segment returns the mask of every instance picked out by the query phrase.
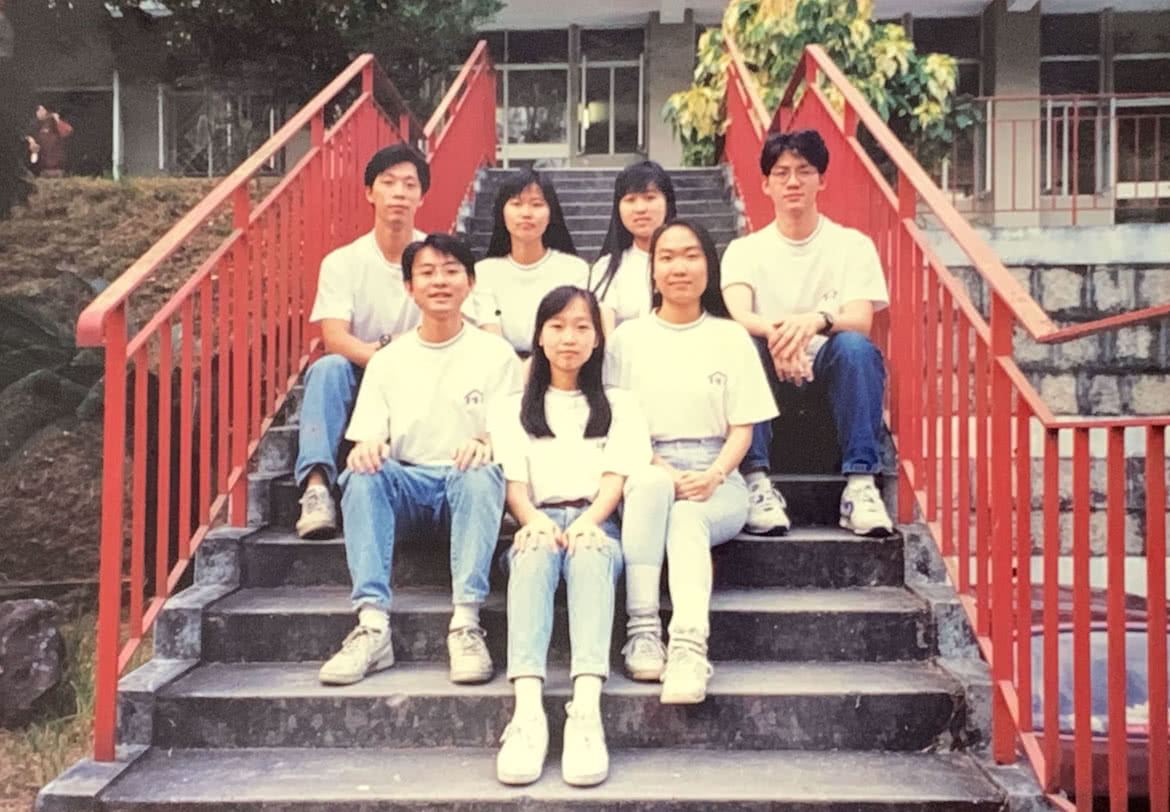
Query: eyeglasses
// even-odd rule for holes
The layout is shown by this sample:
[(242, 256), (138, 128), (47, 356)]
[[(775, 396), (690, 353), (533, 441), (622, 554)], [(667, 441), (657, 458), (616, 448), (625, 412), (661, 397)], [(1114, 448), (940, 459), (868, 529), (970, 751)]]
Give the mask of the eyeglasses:
[[(817, 177), (819, 173), (815, 167), (809, 165), (806, 165), (795, 168), (795, 174), (799, 181), (807, 181)], [(793, 171), (786, 167), (773, 169), (769, 176), (782, 182), (786, 182), (792, 177)]]

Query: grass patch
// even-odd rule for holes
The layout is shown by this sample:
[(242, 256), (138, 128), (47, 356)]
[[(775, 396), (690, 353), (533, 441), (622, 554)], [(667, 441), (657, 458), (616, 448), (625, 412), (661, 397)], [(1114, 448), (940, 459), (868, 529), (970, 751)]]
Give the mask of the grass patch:
[[(0, 729), (0, 812), (31, 809), (37, 792), (40, 788), (78, 760), (91, 755), (94, 702), (94, 674), (96, 639), (96, 615), (91, 610), (77, 615), (61, 626), (66, 645), (66, 671), (63, 681), (46, 700), (36, 716), (27, 727), (20, 729)], [(139, 648), (128, 667), (128, 672), (150, 659), (153, 647), (149, 636)]]

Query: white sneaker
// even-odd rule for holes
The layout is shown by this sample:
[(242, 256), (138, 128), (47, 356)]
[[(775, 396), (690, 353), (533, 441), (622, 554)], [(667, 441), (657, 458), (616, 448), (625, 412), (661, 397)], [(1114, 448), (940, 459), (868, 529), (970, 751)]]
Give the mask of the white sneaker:
[(493, 664), (485, 642), (486, 633), (480, 626), (466, 626), (449, 632), (447, 639), (450, 667), (450, 680), (455, 683), (473, 683), (486, 682), (493, 677)]
[(783, 535), (789, 531), (791, 523), (786, 511), (786, 503), (783, 497), (766, 476), (749, 485), (749, 512), (745, 530), (751, 534), (768, 536)]
[(562, 776), (564, 781), (573, 786), (585, 787), (600, 784), (608, 777), (609, 759), (604, 730), (600, 715), (576, 713), (571, 702), (566, 705), (566, 718), (562, 759)]
[(300, 500), (301, 513), (295, 527), (298, 536), (303, 539), (319, 539), (332, 537), (337, 532), (337, 519), (336, 508), (328, 486), (316, 484), (307, 486)]
[(368, 626), (358, 625), (345, 639), (339, 652), (326, 662), (319, 671), (319, 679), (323, 684), (340, 685), (356, 683), (369, 674), (391, 667), (394, 663), (394, 655), (391, 643), (391, 635), (389, 631), (383, 632)]
[(690, 648), (681, 646), (672, 646), (663, 676), (663, 687), (660, 700), (662, 704), (696, 704), (704, 701), (709, 680), (713, 673), (713, 668), (706, 657)]
[(857, 535), (879, 537), (890, 535), (893, 531), (893, 524), (886, 510), (880, 494), (875, 484), (871, 480), (848, 484), (842, 494), (840, 504), (840, 527), (850, 530)]
[(631, 635), (622, 650), (627, 671), (631, 678), (638, 681), (660, 681), (666, 662), (666, 650), (659, 632), (643, 631)]
[(521, 719), (514, 717), (505, 729), (501, 738), (502, 745), (497, 757), (497, 778), (502, 784), (521, 785), (533, 783), (540, 778), (547, 753), (549, 736), (547, 719), (544, 713)]

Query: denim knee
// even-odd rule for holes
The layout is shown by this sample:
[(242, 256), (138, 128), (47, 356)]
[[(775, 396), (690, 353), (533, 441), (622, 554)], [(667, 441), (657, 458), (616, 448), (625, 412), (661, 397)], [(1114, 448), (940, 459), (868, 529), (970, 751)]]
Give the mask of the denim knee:
[(447, 491), (458, 490), (467, 495), (502, 495), (505, 487), (502, 470), (498, 464), (488, 463), (461, 472), (453, 466), (447, 476)]
[(348, 382), (356, 378), (352, 362), (340, 354), (326, 354), (309, 366), (306, 375), (305, 385), (309, 386), (311, 381), (317, 379), (323, 386), (333, 382)]
[(867, 336), (855, 331), (843, 331), (832, 336), (825, 349), (831, 351), (834, 360), (853, 364), (866, 363), (881, 363), (881, 354), (877, 347)]

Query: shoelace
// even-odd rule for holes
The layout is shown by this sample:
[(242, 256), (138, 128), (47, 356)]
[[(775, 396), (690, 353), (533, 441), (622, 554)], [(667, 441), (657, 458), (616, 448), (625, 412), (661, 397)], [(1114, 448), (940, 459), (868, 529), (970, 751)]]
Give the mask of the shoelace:
[(880, 500), (876, 492), (875, 488), (859, 488), (856, 493), (850, 495), (854, 501), (864, 503), (868, 505), (880, 504)]
[(510, 739), (520, 739), (525, 746), (529, 749), (535, 749), (537, 744), (537, 733), (535, 723), (527, 724), (514, 721), (507, 725), (501, 736), (501, 744), (506, 742)]
[(676, 654), (668, 659), (668, 669), (671, 665), (675, 666), (671, 670), (690, 671), (703, 678), (711, 677), (714, 669), (710, 662), (697, 653), (686, 649), (680, 654)]
[(306, 490), (301, 500), (301, 503), (307, 512), (314, 512), (320, 510), (324, 510), (326, 506), (325, 503), (326, 495), (316, 488), (311, 488)]
[(380, 634), (378, 630), (371, 627), (359, 625), (352, 630), (342, 643), (342, 652), (349, 652), (356, 648), (360, 644), (366, 642), (365, 638), (376, 636)]
[(579, 733), (581, 742), (586, 748), (593, 749), (601, 740), (597, 735), (600, 725), (590, 723), (588, 717), (574, 711), (570, 704), (566, 708), (566, 714), (568, 718), (577, 722), (577, 729)]
[(634, 635), (626, 644), (621, 651), (623, 656), (633, 657), (654, 655), (660, 657), (664, 655), (662, 643), (654, 634), (647, 632), (642, 632)]
[(463, 654), (468, 655), (479, 653), (479, 649), (485, 634), (482, 629), (478, 629), (473, 627), (465, 627), (455, 631), (456, 639), (458, 644), (461, 648)]

